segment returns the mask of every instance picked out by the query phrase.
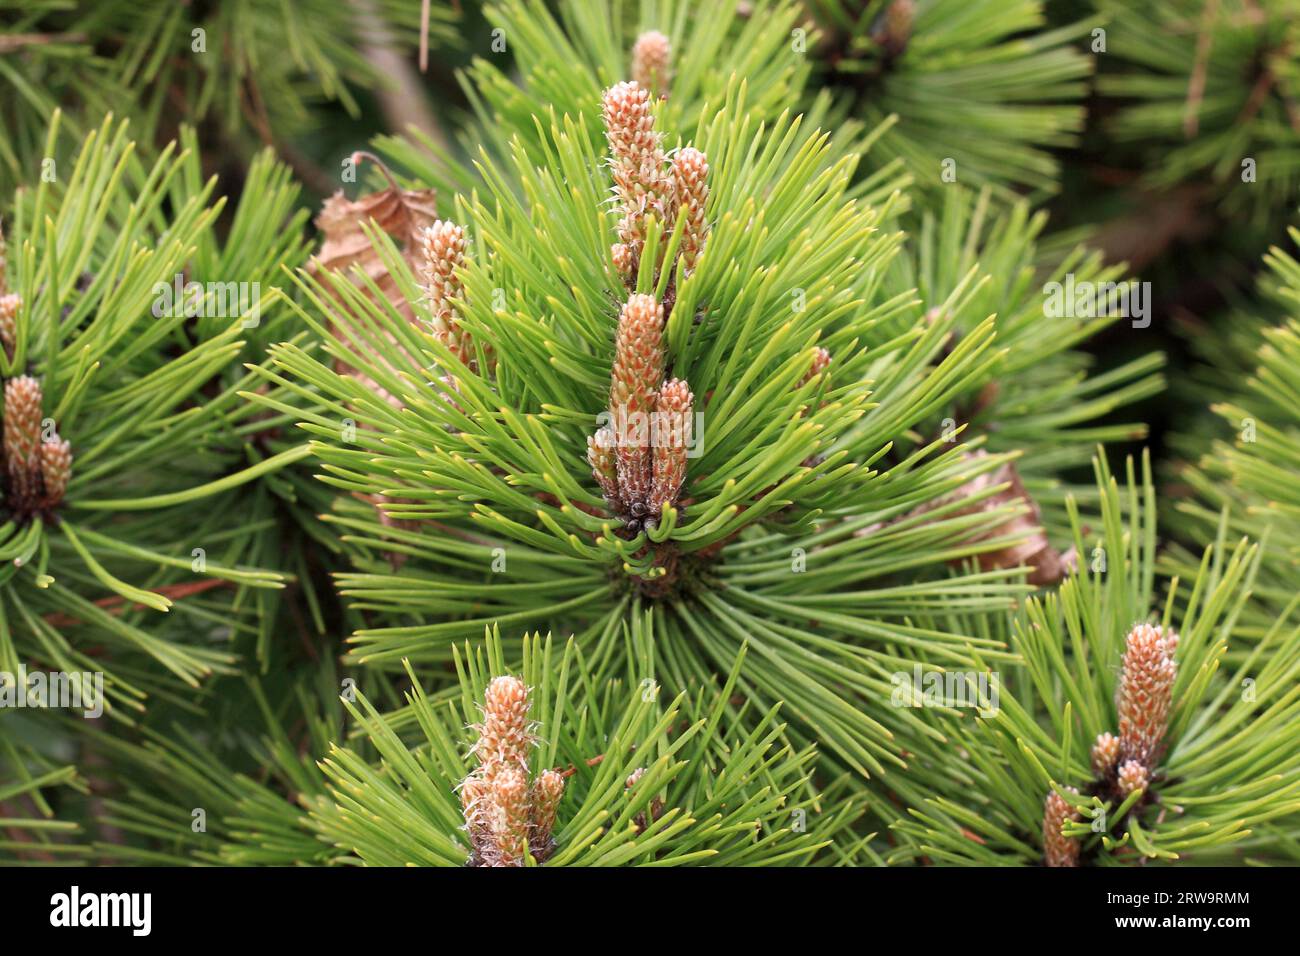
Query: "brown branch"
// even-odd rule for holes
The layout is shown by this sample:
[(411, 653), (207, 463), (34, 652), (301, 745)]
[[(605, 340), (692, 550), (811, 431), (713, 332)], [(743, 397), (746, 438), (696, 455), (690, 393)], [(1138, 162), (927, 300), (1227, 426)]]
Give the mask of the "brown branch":
[(1211, 27), (1217, 15), (1218, 0), (1206, 0), (1200, 29), (1197, 41), (1196, 59), (1189, 83), (1184, 122), (1184, 135), (1190, 139), (1197, 134), (1199, 123), (1198, 113), (1204, 94), (1208, 64), (1208, 60), (1213, 38)]
[[(351, 0), (360, 25), (361, 52), (378, 76), (387, 80), (375, 92), (388, 125), (395, 133), (413, 127), (424, 133), (442, 150), (449, 150), (450, 142), (441, 124), (429, 106), (420, 76), (406, 57), (398, 51), (386, 26), (376, 13), (371, 0)], [(427, 69), (427, 1), (422, 16), (420, 47), (420, 71)]]
[[(152, 593), (178, 600), (219, 587), (228, 586), (232, 583), (215, 577), (201, 581), (181, 583), (153, 589)], [(126, 599), (119, 596), (103, 598), (92, 602), (111, 615), (118, 615), (126, 611)], [(57, 612), (43, 616), (43, 620), (52, 626), (63, 627), (86, 623), (68, 614)], [(132, 601), (131, 609), (140, 610), (148, 606)]]
[(54, 43), (87, 43), (87, 34), (79, 33), (60, 34), (46, 33), (38, 34), (15, 34), (0, 36), (0, 55), (18, 51), (27, 47), (47, 45)]
[(426, 73), (428, 66), (428, 40), (431, 0), (422, 0), (421, 7), (420, 37), (419, 46), (419, 68), (421, 73)]

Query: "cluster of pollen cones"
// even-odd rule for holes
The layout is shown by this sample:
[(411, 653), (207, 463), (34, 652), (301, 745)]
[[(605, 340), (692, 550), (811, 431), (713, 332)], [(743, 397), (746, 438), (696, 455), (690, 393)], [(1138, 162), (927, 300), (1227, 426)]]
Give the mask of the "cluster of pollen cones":
[(472, 850), (470, 866), (515, 867), (524, 865), (526, 854), (541, 863), (555, 850), (552, 834), (565, 783), (563, 774), (549, 768), (530, 778), (528, 755), (536, 740), (529, 719), (530, 702), (528, 689), (520, 679), (510, 676), (495, 677), (486, 687), (482, 722), (476, 727), (479, 735), (470, 755), (478, 764), (460, 785), (460, 799)]
[(6, 487), (5, 502), (11, 512), (24, 516), (50, 511), (63, 501), (71, 475), (72, 456), (69, 442), (61, 439), (55, 431), (43, 436), (42, 388), (35, 378), (26, 375), (8, 379), (4, 389), (3, 444)]
[[(46, 423), (43, 417), (43, 395), (39, 380), (22, 374), (5, 382), (3, 421), (3, 472), (5, 484), (4, 504), (11, 513), (21, 518), (50, 513), (64, 498), (71, 475), (72, 457), (69, 441), (62, 440), (51, 427), (46, 434)], [(23, 298), (8, 290), (6, 248), (3, 233), (0, 233), (0, 345), (11, 360), (17, 344), (17, 324)]]
[[(685, 478), (688, 450), (692, 446), (694, 397), (686, 380), (666, 377), (665, 324), (671, 310), (671, 298), (660, 302), (652, 295), (632, 292), (619, 312), (607, 421), (588, 441), (588, 460), (609, 510), (633, 530), (657, 523), (665, 508), (677, 504)], [(670, 232), (682, 217), (682, 232), (674, 261), (656, 261), (656, 275), (665, 268), (675, 277), (690, 275), (695, 269), (710, 231), (706, 213), (709, 167), (704, 153), (687, 145), (668, 158), (655, 127), (650, 88), (662, 92), (669, 73), (669, 45), (661, 33), (643, 34), (634, 51), (634, 81), (616, 84), (605, 92), (603, 108), (616, 201), (621, 216), (617, 228), (619, 241), (610, 248), (613, 265), (630, 290), (635, 288), (651, 218)]]
[[(1177, 668), (1174, 656), (1179, 640), (1178, 634), (1143, 622), (1128, 633), (1116, 699), (1119, 727), (1119, 736), (1107, 732), (1099, 734), (1091, 750), (1091, 765), (1095, 776), (1094, 789), (1098, 795), (1120, 802), (1149, 786), (1165, 748), (1164, 739), (1168, 727)], [(1078, 819), (1078, 813), (1055, 790), (1046, 797), (1043, 830), (1046, 863), (1050, 866), (1078, 866), (1080, 843), (1078, 839), (1061, 835), (1061, 826), (1065, 821)]]

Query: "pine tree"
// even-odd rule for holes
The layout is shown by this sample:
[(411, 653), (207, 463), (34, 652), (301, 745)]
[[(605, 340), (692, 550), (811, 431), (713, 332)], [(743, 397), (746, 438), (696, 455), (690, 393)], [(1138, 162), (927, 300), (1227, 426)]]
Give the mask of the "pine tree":
[(360, 91), (393, 83), (367, 53), (369, 46), (381, 43), (403, 49), (453, 38), (457, 5), (431, 2), (424, 18), (419, 0), (371, 0), (365, 3), (300, 0), (293, 2), (138, 4), (23, 0), (0, 12), (0, 130), (0, 190), (6, 195), (50, 154), (42, 152), (49, 115), (55, 108), (76, 106), (65, 120), (77, 135), (90, 131), (110, 111), (132, 119), (141, 148), (163, 147), (179, 124), (213, 123), (223, 131), (223, 145), (234, 144), (251, 159), (250, 141), (289, 150), (290, 138), (313, 127), (320, 102), (336, 102), (352, 117), (362, 113)]
[[(1300, 264), (1277, 245), (1257, 278), (1242, 248), (1277, 242), (1290, 180), (1291, 3), (1161, 1), (1148, 9), (974, 0), (497, 0), (481, 10), (394, 0), (347, 3), (50, 4), (36, 0), (0, 14), (0, 315), (0, 859), (15, 863), (370, 866), (1241, 865), (1295, 863), (1300, 842), (1300, 651), (1295, 546)], [(1198, 217), (1250, 215), (1249, 228), (1200, 249), (1228, 320), (1177, 288), (1192, 345), (1112, 305), (1132, 281), (1168, 275), (1170, 233), (1155, 216), (1133, 268), (1119, 260), (1125, 212), (1155, 198), (1190, 202)], [(80, 706), (29, 693), (28, 674), (69, 676)], [(437, 128), (396, 117), (435, 90)], [(1258, 182), (1238, 181), (1239, 153), (1258, 160)], [(1186, 413), (1171, 438), (1158, 415)]]
[(979, 716), (952, 722), (935, 709), (924, 709), (945, 732), (914, 760), (907, 782), (909, 806), (891, 825), (906, 841), (890, 861), (922, 859), (941, 864), (1069, 866), (1183, 861), (1202, 865), (1293, 860), (1298, 790), (1294, 675), (1300, 664), (1300, 628), (1280, 617), (1258, 638), (1238, 635), (1235, 623), (1244, 618), (1263, 553), (1247, 540), (1209, 546), (1187, 582), (1168, 581), (1163, 598), (1155, 565), (1156, 511), (1149, 461), (1143, 460), (1140, 478), (1129, 460), (1126, 489), (1097, 461), (1104, 524), (1099, 533), (1086, 535), (1074, 512), (1076, 546), (1093, 558), (1055, 592), (1031, 600), (1004, 624), (1020, 663), (991, 689), (972, 682), (967, 693), (980, 704)]
[(1086, 19), (1049, 30), (1043, 4), (1036, 1), (1007, 3), (991, 0), (813, 0), (808, 6), (820, 31), (810, 51), (841, 110), (871, 127), (890, 122), (872, 153), (872, 161), (900, 159), (921, 188), (944, 188), (953, 182), (991, 186), (1012, 197), (1014, 185), (1050, 193), (1058, 188), (1058, 166), (1047, 148), (1074, 145), (1083, 124), (1082, 98), (1093, 63), (1078, 43), (1092, 32)]

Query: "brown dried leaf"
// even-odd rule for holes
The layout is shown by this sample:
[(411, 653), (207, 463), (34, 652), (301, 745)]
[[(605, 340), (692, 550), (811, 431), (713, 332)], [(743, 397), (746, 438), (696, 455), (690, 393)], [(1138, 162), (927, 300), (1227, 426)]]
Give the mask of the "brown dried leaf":
[[(1008, 484), (1007, 488), (956, 512), (963, 515), (989, 511), (1010, 503), (1020, 502), (1028, 506), (1028, 510), (971, 539), (976, 541), (1016, 534), (1024, 535), (1021, 541), (998, 549), (981, 553), (976, 556), (982, 570), (1004, 569), (1024, 565), (1033, 568), (1028, 577), (1029, 583), (1040, 586), (1059, 582), (1075, 565), (1077, 559), (1072, 549), (1064, 554), (1052, 547), (1041, 525), (1041, 510), (1024, 487), (1014, 463), (1008, 461), (992, 471), (977, 476), (957, 489), (947, 500), (970, 497), (995, 485)], [(987, 453), (981, 450), (970, 454), (971, 458), (987, 457)]]
[[(435, 190), (402, 190), (389, 176), (390, 186), (385, 189), (350, 201), (341, 190), (326, 200), (314, 223), (324, 236), (320, 252), (313, 258), (313, 267), (349, 272), (354, 265), (359, 265), (393, 305), (409, 319), (414, 318), (409, 304), (397, 291), (396, 284), (362, 228), (371, 221), (393, 238), (413, 270), (417, 269), (418, 246), (415, 241), (417, 233), (437, 220)], [(358, 161), (364, 156), (379, 164), (385, 175), (390, 175), (378, 160), (365, 154), (355, 154), (354, 159)]]
[[(372, 221), (393, 239), (409, 266), (418, 273), (419, 246), (416, 240), (417, 234), (438, 219), (434, 190), (402, 190), (381, 162), (369, 153), (355, 153), (352, 160), (357, 164), (364, 158), (377, 164), (389, 181), (388, 188), (350, 200), (340, 190), (326, 200), (314, 223), (324, 236), (321, 248), (310, 264), (313, 271), (330, 270), (349, 276), (353, 267), (360, 267), (389, 303), (409, 321), (415, 321), (411, 303), (399, 292), (396, 282), (362, 228)], [(335, 370), (357, 378), (397, 408), (401, 402), (367, 377), (339, 362)], [(407, 355), (409, 366), (419, 367), (414, 358)]]
[[(340, 190), (326, 200), (314, 223), (324, 236), (319, 253), (313, 257), (310, 267), (313, 271), (333, 270), (356, 282), (350, 271), (359, 266), (387, 300), (409, 321), (415, 322), (414, 312), (363, 228), (371, 222), (392, 237), (409, 266), (418, 273), (418, 233), (437, 220), (435, 190), (402, 190), (380, 161), (368, 153), (355, 153), (352, 158), (355, 165), (365, 158), (377, 164), (389, 182), (388, 188), (350, 200)], [(402, 408), (402, 402), (367, 376), (337, 360), (336, 371), (356, 379), (395, 408)], [(383, 526), (405, 529), (413, 528), (416, 523), (392, 518), (382, 507), (393, 499), (380, 495), (358, 495), (375, 505)], [(392, 336), (385, 336), (403, 356), (409, 368), (419, 368), (419, 363), (395, 342)], [(406, 555), (390, 551), (388, 557), (394, 569), (401, 568)], [(377, 357), (380, 362), (392, 370), (391, 364)], [(368, 297), (371, 290), (362, 287)]]

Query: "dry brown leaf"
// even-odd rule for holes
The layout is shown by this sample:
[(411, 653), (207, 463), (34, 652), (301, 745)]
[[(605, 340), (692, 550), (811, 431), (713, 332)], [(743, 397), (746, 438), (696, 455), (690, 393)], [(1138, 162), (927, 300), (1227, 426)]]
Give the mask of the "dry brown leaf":
[(418, 273), (418, 246), (415, 240), (417, 233), (437, 220), (435, 190), (402, 190), (378, 159), (364, 152), (353, 155), (354, 163), (366, 158), (378, 165), (391, 184), (386, 189), (350, 200), (340, 190), (326, 200), (314, 223), (323, 235), (322, 247), (313, 260), (313, 268), (337, 270), (347, 274), (354, 265), (359, 265), (390, 302), (409, 319), (414, 319), (410, 305), (398, 292), (396, 285), (362, 227), (372, 221), (394, 239), (408, 264)]
[[(350, 277), (353, 267), (359, 267), (381, 292), (385, 299), (409, 321), (414, 322), (415, 318), (410, 302), (399, 291), (396, 282), (363, 229), (371, 221), (391, 237), (414, 272), (419, 273), (417, 233), (437, 220), (435, 190), (404, 190), (395, 182), (382, 162), (371, 154), (358, 152), (351, 157), (357, 166), (364, 159), (377, 164), (389, 182), (388, 188), (350, 200), (340, 190), (326, 200), (315, 222), (323, 237), (321, 248), (311, 261), (312, 271), (331, 270)], [(396, 408), (402, 403), (367, 377), (340, 363), (336, 363), (336, 371), (355, 377), (382, 396)], [(416, 360), (408, 355), (411, 367), (418, 367)]]
[[(323, 235), (321, 248), (310, 264), (313, 271), (328, 270), (338, 272), (356, 282), (351, 274), (354, 267), (360, 267), (382, 294), (408, 321), (416, 322), (410, 302), (400, 292), (394, 279), (363, 228), (372, 222), (391, 237), (414, 272), (419, 273), (417, 234), (437, 220), (435, 190), (404, 190), (396, 183), (383, 163), (370, 153), (353, 153), (353, 163), (358, 166), (363, 159), (376, 163), (390, 183), (388, 188), (350, 200), (340, 190), (326, 200), (314, 223)], [(396, 408), (402, 407), (402, 402), (367, 376), (337, 360), (336, 371), (356, 379)], [(358, 495), (376, 506), (381, 525), (407, 530), (417, 523), (392, 518), (383, 508), (386, 503), (402, 500), (380, 495)], [(407, 558), (399, 552), (387, 552), (394, 569), (400, 568)], [(420, 364), (403, 349), (398, 348), (412, 369)], [(382, 359), (378, 359), (391, 371), (393, 365)], [(391, 335), (385, 337), (396, 347), (396, 342)], [(370, 297), (371, 291), (363, 287), (365, 294)]]

